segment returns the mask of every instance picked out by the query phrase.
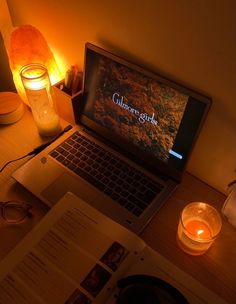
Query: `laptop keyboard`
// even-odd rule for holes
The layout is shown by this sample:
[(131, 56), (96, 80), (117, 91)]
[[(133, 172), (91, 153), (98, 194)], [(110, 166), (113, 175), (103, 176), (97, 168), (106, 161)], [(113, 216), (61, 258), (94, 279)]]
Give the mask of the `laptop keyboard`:
[(156, 195), (162, 190), (163, 186), (151, 179), (142, 172), (132, 167), (115, 155), (111, 153), (78, 132), (75, 132), (65, 141), (48, 154), (52, 157), (81, 177), (128, 210), (136, 216), (140, 216), (142, 213), (148, 206)]

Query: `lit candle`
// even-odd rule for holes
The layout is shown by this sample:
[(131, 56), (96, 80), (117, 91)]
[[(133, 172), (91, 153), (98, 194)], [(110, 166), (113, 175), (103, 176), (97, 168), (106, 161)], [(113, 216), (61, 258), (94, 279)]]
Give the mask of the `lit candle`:
[(189, 233), (197, 238), (202, 239), (209, 239), (212, 237), (212, 233), (209, 226), (205, 223), (201, 221), (196, 219), (197, 220), (191, 220), (185, 224), (185, 227), (186, 229)]
[(56, 134), (60, 129), (60, 123), (59, 118), (55, 110), (53, 99), (51, 93), (51, 87), (49, 77), (46, 69), (43, 65), (37, 64), (32, 64), (26, 66), (22, 68), (20, 73), (27, 97), (29, 101), (34, 119), (37, 126), (40, 134), (46, 136), (51, 136)]
[(220, 216), (216, 209), (209, 205), (201, 202), (195, 202), (197, 203), (192, 203), (186, 206), (183, 210), (180, 217), (177, 236), (177, 242), (181, 249), (188, 253), (192, 255), (200, 255), (204, 253), (209, 249), (216, 237), (219, 233), (222, 225)]

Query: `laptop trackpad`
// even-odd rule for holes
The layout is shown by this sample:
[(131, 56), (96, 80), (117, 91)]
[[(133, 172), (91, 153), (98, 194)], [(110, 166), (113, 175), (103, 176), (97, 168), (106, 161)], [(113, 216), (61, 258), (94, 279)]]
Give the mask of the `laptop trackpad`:
[(76, 178), (66, 173), (64, 173), (58, 177), (55, 181), (42, 191), (42, 196), (44, 197), (53, 205), (58, 202), (58, 200), (62, 198), (67, 192), (71, 192), (73, 193), (85, 201), (90, 202), (91, 202), (99, 195), (98, 191), (92, 187), (91, 187), (85, 182), (81, 179), (80, 178)]

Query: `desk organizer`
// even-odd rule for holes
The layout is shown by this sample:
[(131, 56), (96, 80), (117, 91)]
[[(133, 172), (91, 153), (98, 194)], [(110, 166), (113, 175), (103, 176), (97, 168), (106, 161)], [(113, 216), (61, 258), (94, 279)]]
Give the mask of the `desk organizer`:
[(72, 96), (68, 90), (66, 89), (64, 85), (64, 81), (62, 81), (52, 86), (53, 94), (57, 109), (59, 116), (65, 120), (72, 124), (75, 124), (76, 122), (74, 114), (75, 105), (77, 105), (80, 100), (82, 94), (81, 90)]

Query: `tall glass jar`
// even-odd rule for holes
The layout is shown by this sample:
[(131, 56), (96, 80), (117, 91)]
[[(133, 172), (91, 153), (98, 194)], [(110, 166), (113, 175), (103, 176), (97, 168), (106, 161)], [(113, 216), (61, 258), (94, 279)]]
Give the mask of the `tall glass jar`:
[(48, 72), (46, 67), (40, 64), (30, 64), (25, 66), (20, 70), (20, 74), (21, 78), (32, 112), (35, 122), (39, 132), (43, 136), (52, 136), (58, 133), (60, 129), (60, 120), (55, 108), (54, 102), (52, 97), (50, 80), (49, 77)]

